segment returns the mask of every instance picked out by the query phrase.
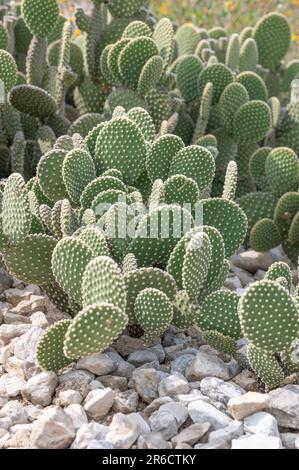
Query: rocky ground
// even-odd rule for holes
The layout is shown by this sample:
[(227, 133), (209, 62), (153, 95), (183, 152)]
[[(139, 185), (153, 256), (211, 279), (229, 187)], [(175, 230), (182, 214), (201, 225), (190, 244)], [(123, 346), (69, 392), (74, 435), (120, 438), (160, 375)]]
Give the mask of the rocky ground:
[[(255, 376), (247, 370), (241, 370), (235, 361), (218, 353), (203, 343), (201, 332), (195, 327), (187, 331), (170, 328), (160, 342), (146, 349), (140, 340), (123, 334), (107, 352), (82, 359), (73, 366), (58, 373), (41, 371), (35, 360), (35, 347), (42, 332), (56, 320), (68, 317), (56, 309), (35, 285), (26, 286), (0, 271), (0, 448), (101, 449), (192, 449), (299, 448), (299, 385), (288, 385), (266, 394)], [(224, 286), (241, 294), (253, 280), (262, 279), (271, 262), (281, 259), (280, 251), (273, 251), (271, 255), (244, 251), (232, 258), (231, 272)], [(239, 348), (247, 347), (242, 340)]]

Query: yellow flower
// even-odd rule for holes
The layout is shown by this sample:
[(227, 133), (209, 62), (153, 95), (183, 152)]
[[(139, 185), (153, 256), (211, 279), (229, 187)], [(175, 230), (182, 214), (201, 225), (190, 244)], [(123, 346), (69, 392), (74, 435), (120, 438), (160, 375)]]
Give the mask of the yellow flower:
[(165, 1), (161, 4), (161, 5), (159, 9), (160, 14), (164, 16), (167, 16), (169, 12), (169, 1), (167, 0)]
[(81, 35), (81, 31), (79, 29), (75, 29), (73, 34), (75, 38), (79, 37)]
[(292, 36), (292, 40), (295, 41), (299, 41), (299, 34), (297, 33), (293, 33)]
[(235, 7), (235, 5), (233, 1), (231, 0), (229, 0), (225, 2), (225, 6), (228, 11), (233, 11)]
[(299, 6), (299, 0), (291, 0), (290, 3), (295, 6)]

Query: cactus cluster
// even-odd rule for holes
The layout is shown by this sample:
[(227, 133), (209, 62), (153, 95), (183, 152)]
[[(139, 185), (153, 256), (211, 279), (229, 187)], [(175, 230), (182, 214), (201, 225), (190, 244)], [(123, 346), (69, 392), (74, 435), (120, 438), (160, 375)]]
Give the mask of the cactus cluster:
[[(164, 333), (170, 325), (185, 329), (195, 324), (201, 328), (207, 343), (255, 370), (269, 390), (280, 384), (288, 371), (296, 370), (299, 325), (297, 304), (290, 292), (290, 272), (285, 264), (273, 265), (265, 280), (250, 287), (241, 299), (236, 294), (221, 290), (229, 269), (229, 259), (244, 241), (260, 252), (281, 244), (290, 259), (297, 263), (299, 244), (298, 152), (299, 146), (299, 61), (284, 61), (292, 39), (287, 19), (277, 13), (268, 14), (255, 25), (232, 35), (219, 26), (207, 31), (189, 23), (177, 27), (167, 18), (155, 19), (146, 0), (93, 0), (90, 14), (78, 7), (75, 14), (75, 25), (60, 15), (57, 0), (23, 0), (19, 2), (6, 2), (0, 10), (0, 177), (0, 251), (7, 269), (23, 282), (38, 284), (57, 307), (70, 314), (73, 319), (60, 321), (46, 330), (37, 347), (37, 359), (44, 370), (58, 370), (82, 356), (105, 350), (126, 328), (137, 333), (148, 343)], [(238, 353), (237, 341), (244, 336), (249, 340), (248, 355)]]

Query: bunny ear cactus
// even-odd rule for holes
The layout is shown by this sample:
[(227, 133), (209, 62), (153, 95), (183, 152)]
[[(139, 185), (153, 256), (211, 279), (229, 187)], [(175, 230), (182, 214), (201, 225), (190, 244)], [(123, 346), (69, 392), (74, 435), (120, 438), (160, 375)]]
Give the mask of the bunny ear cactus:
[(24, 0), (22, 6), (22, 11), (25, 22), (31, 33), (36, 36), (42, 38), (48, 36), (48, 35), (54, 27), (58, 19), (59, 13), (59, 8), (56, 0)]

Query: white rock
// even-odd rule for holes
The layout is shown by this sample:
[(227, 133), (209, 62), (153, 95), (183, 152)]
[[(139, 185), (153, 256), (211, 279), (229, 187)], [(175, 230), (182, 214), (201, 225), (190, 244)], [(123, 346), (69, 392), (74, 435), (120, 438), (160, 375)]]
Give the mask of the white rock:
[(39, 419), (34, 422), (33, 425), (30, 440), (32, 447), (40, 449), (65, 449), (72, 443), (75, 438), (75, 431), (71, 418), (60, 408), (56, 406), (46, 409)]
[(116, 368), (116, 363), (106, 354), (97, 353), (92, 355), (82, 358), (77, 362), (76, 369), (84, 369), (89, 371), (98, 376), (106, 375), (112, 373)]
[(43, 332), (42, 328), (36, 326), (32, 326), (28, 332), (21, 336), (21, 338), (17, 340), (14, 344), (14, 355), (18, 358), (22, 360), (27, 360), (30, 358), (34, 358), (35, 356), (36, 347)]
[(173, 402), (169, 402), (160, 406), (159, 411), (162, 412), (166, 412), (174, 417), (178, 425), (178, 427), (180, 427), (184, 424), (188, 417), (188, 411), (186, 406), (182, 403)]
[(267, 411), (276, 417), (279, 426), (288, 428), (297, 429), (299, 430), (299, 385), (287, 385), (287, 386), (274, 390), (269, 393), (270, 400), (266, 411)]
[(186, 443), (193, 446), (209, 432), (211, 426), (210, 423), (196, 423), (191, 425), (183, 430), (176, 436), (172, 438), (172, 442), (174, 446), (178, 445), (180, 443)]
[(158, 387), (161, 379), (159, 374), (157, 370), (151, 368), (147, 369), (134, 369), (129, 385), (133, 387), (146, 403), (151, 403), (154, 399), (158, 397)]
[(215, 430), (223, 428), (229, 425), (232, 420), (225, 414), (216, 409), (213, 405), (201, 400), (197, 400), (190, 403), (188, 407), (188, 411), (191, 418), (194, 423), (201, 423), (208, 422), (212, 425)]
[(240, 387), (232, 382), (226, 382), (222, 380), (215, 377), (208, 377), (203, 379), (200, 383), (200, 389), (203, 394), (209, 398), (214, 401), (220, 402), (226, 405), (230, 399), (243, 395), (246, 392)]
[(249, 416), (257, 412), (265, 409), (269, 403), (269, 395), (255, 392), (250, 392), (238, 397), (230, 399), (228, 403), (228, 410), (231, 415), (235, 420), (241, 420), (248, 416)]
[(164, 396), (173, 397), (180, 394), (188, 394), (190, 390), (190, 386), (188, 382), (184, 376), (177, 372), (175, 372), (171, 375), (170, 375), (162, 380), (161, 381), (158, 388), (159, 396), (162, 397)]
[(83, 407), (79, 404), (71, 404), (64, 409), (65, 413), (71, 418), (73, 425), (76, 431), (82, 427), (83, 425), (88, 423), (88, 419), (85, 411)]
[(229, 369), (227, 364), (223, 362), (220, 358), (215, 355), (200, 350), (193, 361), (186, 369), (186, 377), (189, 381), (193, 381), (200, 380), (206, 377), (216, 377), (225, 380), (230, 380), (230, 374)]
[(30, 404), (24, 407), (24, 408), (28, 416), (28, 420), (31, 422), (34, 421), (40, 417), (43, 412), (43, 407), (39, 405), (37, 406)]
[(4, 345), (5, 345), (10, 342), (13, 338), (18, 337), (26, 333), (33, 326), (26, 324), (2, 324), (0, 327), (0, 341), (2, 341)]
[(141, 414), (134, 412), (135, 413), (128, 414), (126, 417), (129, 422), (132, 422), (133, 425), (137, 425), (138, 430), (139, 434), (146, 434), (150, 432), (150, 428), (149, 424), (141, 415)]
[(1, 347), (0, 348), (0, 364), (5, 364), (7, 360), (12, 354), (12, 348), (11, 344), (8, 344), (8, 345)]
[(138, 394), (133, 390), (127, 390), (127, 391), (116, 393), (116, 394), (113, 406), (113, 411), (116, 412), (120, 412), (124, 414), (132, 413), (136, 411), (137, 411), (138, 403)]
[(232, 264), (249, 272), (254, 274), (258, 269), (261, 269), (267, 271), (273, 262), (273, 260), (271, 256), (268, 252), (262, 253), (257, 252), (253, 250), (248, 250), (243, 252), (236, 255), (232, 256), (231, 260)]
[(26, 316), (36, 312), (37, 311), (44, 311), (46, 304), (46, 297), (37, 295), (31, 295), (29, 300), (24, 300), (20, 302), (17, 306), (12, 309), (12, 311)]
[(261, 434), (269, 436), (280, 437), (278, 428), (277, 421), (271, 414), (264, 412), (258, 412), (244, 419), (244, 429), (246, 433), (251, 434)]
[(18, 396), (20, 394), (21, 390), (25, 383), (25, 381), (16, 374), (3, 374), (2, 378), (5, 384), (6, 391), (9, 397), (13, 398)]
[(137, 442), (137, 448), (140, 449), (171, 449), (172, 447), (171, 443), (165, 440), (160, 432), (151, 432), (149, 433), (140, 435)]
[(4, 380), (0, 377), (0, 410), (9, 400), (9, 399), (6, 388)]
[(88, 449), (102, 449), (100, 450), (114, 449), (113, 445), (109, 442), (104, 440), (92, 440), (89, 444), (87, 448)]
[(34, 313), (30, 316), (30, 320), (32, 324), (32, 325), (43, 329), (48, 327), (49, 323), (44, 313), (39, 311)]
[[(295, 444), (298, 437), (298, 433), (284, 432), (280, 434), (280, 437), (284, 448), (289, 449), (296, 449), (296, 445)], [(1, 428), (1, 423), (0, 426)]]
[(162, 436), (166, 441), (177, 435), (178, 431), (178, 425), (176, 420), (174, 416), (170, 414), (166, 411), (162, 411), (158, 410), (151, 415), (149, 419), (150, 426), (153, 432), (160, 432)]
[(299, 437), (298, 437), (295, 442), (295, 448), (298, 449), (299, 449)]
[(105, 439), (112, 444), (114, 448), (121, 449), (128, 449), (135, 443), (138, 438), (140, 434), (140, 430), (138, 424), (132, 420), (128, 416), (121, 413), (116, 413), (113, 417), (112, 421), (110, 425), (108, 434), (107, 434)]
[(79, 392), (75, 390), (63, 390), (65, 391), (60, 391), (59, 396), (59, 402), (60, 406), (67, 406), (73, 404), (79, 404), (82, 402), (83, 398), (80, 392)]
[(209, 436), (208, 443), (209, 445), (221, 444), (221, 447), (225, 448), (229, 448), (233, 439), (237, 439), (244, 434), (243, 422), (239, 421), (232, 421), (229, 425), (224, 428), (211, 432)]
[(10, 433), (6, 432), (1, 434), (0, 435), (0, 449), (4, 449), (3, 448), (5, 444), (8, 440), (10, 437)]
[(107, 426), (93, 422), (87, 424), (83, 424), (77, 432), (76, 437), (74, 441), (71, 446), (72, 449), (87, 449), (90, 443), (94, 440), (104, 440), (109, 430)]
[(52, 401), (52, 397), (56, 388), (58, 382), (56, 374), (53, 372), (43, 372), (29, 379), (27, 383), (23, 386), (21, 390), (23, 398), (36, 405), (40, 405), (45, 406), (49, 405)]
[(0, 419), (0, 429), (2, 429), (9, 430), (12, 426), (13, 425), (12, 420), (8, 417), (3, 417), (1, 418)]
[(232, 449), (283, 449), (281, 441), (278, 437), (268, 436), (261, 434), (254, 434), (247, 436), (241, 436), (240, 438), (232, 440)]
[(91, 391), (87, 396), (84, 403), (84, 408), (88, 416), (96, 421), (97, 421), (106, 416), (109, 412), (113, 404), (115, 396), (115, 392), (109, 388), (99, 389)]
[(12, 422), (12, 425), (19, 424), (27, 424), (28, 422), (28, 417), (26, 412), (24, 408), (21, 403), (15, 400), (16, 401), (10, 401), (5, 405), (4, 405), (0, 411), (0, 418), (3, 417), (10, 418)]

